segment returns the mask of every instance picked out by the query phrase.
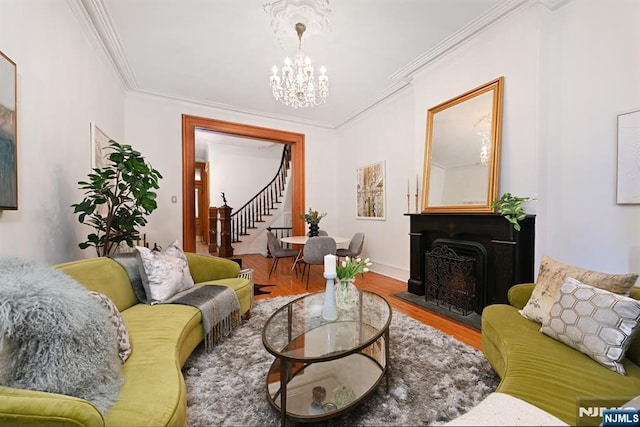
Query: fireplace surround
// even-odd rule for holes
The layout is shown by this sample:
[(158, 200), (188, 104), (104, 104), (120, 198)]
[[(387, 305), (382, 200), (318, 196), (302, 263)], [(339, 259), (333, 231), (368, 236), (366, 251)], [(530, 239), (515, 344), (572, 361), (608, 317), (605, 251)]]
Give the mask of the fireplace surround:
[[(507, 290), (516, 283), (533, 282), (535, 233), (535, 215), (528, 215), (521, 223), (521, 230), (517, 232), (507, 220), (498, 214), (470, 213), (431, 213), (429, 214), (404, 214), (410, 217), (410, 277), (408, 281), (408, 294), (425, 298), (427, 282), (426, 263), (426, 255), (438, 246), (445, 245), (452, 249), (457, 255), (475, 258), (475, 298), (473, 312), (479, 315), (485, 306), (497, 303), (507, 303)], [(461, 316), (451, 316), (457, 319)]]

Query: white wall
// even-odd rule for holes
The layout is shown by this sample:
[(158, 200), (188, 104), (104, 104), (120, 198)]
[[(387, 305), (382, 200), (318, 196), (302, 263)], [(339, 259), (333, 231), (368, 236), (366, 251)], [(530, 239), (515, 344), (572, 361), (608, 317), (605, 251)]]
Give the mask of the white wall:
[[(416, 170), (413, 164), (414, 137), (413, 96), (411, 89), (405, 90), (338, 130), (338, 146), (335, 172), (338, 182), (335, 192), (340, 216), (340, 222), (337, 234), (350, 237), (356, 232), (360, 231), (365, 233), (363, 256), (370, 257), (373, 263), (371, 270), (402, 280), (408, 280), (409, 260), (409, 217), (403, 215), (407, 212), (407, 182), (410, 181), (411, 195), (411, 210), (415, 210), (415, 186)], [(356, 170), (361, 167), (385, 160), (386, 220), (356, 219)]]
[[(305, 134), (305, 144), (306, 206), (329, 213), (322, 221), (323, 228), (336, 229), (339, 221), (334, 189), (338, 186), (335, 175), (335, 140), (334, 131), (228, 111), (191, 103), (176, 101), (153, 96), (138, 94), (128, 94), (126, 101), (126, 129), (127, 141), (138, 149), (163, 176), (158, 193), (158, 209), (148, 217), (149, 222), (143, 231), (150, 242), (157, 242), (162, 246), (176, 239), (182, 242), (182, 114), (199, 116)], [(248, 166), (238, 165), (235, 170), (236, 179), (241, 180), (254, 172)], [(177, 203), (171, 203), (171, 196), (177, 196)]]
[(545, 161), (541, 163), (539, 173), (547, 176), (544, 212), (548, 226), (541, 231), (547, 243), (545, 251), (561, 260), (609, 272), (640, 272), (640, 205), (616, 205), (616, 165), (617, 147), (616, 120), (618, 114), (640, 109), (640, 2), (633, 0), (604, 1), (600, 0), (575, 0), (554, 13), (550, 19), (548, 85), (548, 101), (545, 105), (549, 131), (545, 134), (547, 154)]
[(90, 170), (90, 122), (94, 121), (115, 140), (124, 136), (124, 91), (112, 69), (101, 55), (67, 2), (43, 0), (20, 1), (14, 0), (0, 0), (0, 49), (18, 65), (18, 211), (0, 211), (0, 256), (13, 256), (50, 263), (56, 263), (96, 255), (92, 249), (80, 250), (77, 245), (92, 230), (80, 225), (70, 205), (82, 200), (82, 192), (77, 189), (77, 181), (85, 179)]
[[(210, 143), (209, 155), (210, 173), (209, 179), (210, 185), (210, 206), (219, 206), (223, 204), (221, 193), (225, 192), (228, 205), (234, 208), (234, 212), (240, 208), (261, 190), (276, 174), (279, 168), (284, 145), (275, 142), (266, 147), (258, 148), (254, 146), (247, 146)], [(237, 171), (240, 166), (251, 172), (246, 179), (237, 180)]]

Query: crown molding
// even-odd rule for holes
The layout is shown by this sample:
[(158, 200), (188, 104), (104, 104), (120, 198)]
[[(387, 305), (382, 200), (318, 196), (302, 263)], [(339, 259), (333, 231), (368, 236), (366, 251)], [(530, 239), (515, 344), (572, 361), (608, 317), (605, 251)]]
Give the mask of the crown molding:
[(564, 6), (572, 1), (573, 0), (538, 0), (541, 4), (545, 5), (549, 10), (554, 11)]
[(329, 123), (315, 121), (307, 119), (272, 113), (268, 113), (263, 111), (250, 109), (222, 103), (199, 99), (180, 97), (147, 90), (137, 89), (131, 89), (128, 93), (149, 97), (162, 99), (166, 101), (181, 102), (229, 111), (265, 118), (279, 120), (327, 129), (334, 129), (337, 127)]
[(412, 84), (412, 78), (403, 78), (398, 80), (361, 104), (359, 107), (344, 115), (333, 128), (337, 129), (353, 120), (367, 111), (377, 106), (404, 89)]
[(87, 11), (81, 3), (81, 0), (65, 0), (68, 6), (76, 17), (78, 22), (90, 41), (95, 47), (96, 54), (100, 56), (102, 60), (121, 86), (123, 90), (127, 89), (126, 84), (121, 74), (117, 68), (103, 41), (98, 33), (89, 16)]
[(398, 79), (411, 77), (424, 67), (430, 64), (446, 53), (472, 37), (487, 27), (531, 2), (531, 0), (505, 0), (449, 37), (408, 64), (390, 76), (391, 79)]
[(88, 20), (99, 40), (102, 48), (108, 55), (111, 62), (120, 76), (126, 88), (133, 91), (137, 86), (135, 76), (129, 64), (106, 7), (105, 3), (101, 0), (68, 0), (77, 4), (84, 11), (82, 15), (84, 19)]
[[(127, 59), (112, 22), (106, 6), (103, 0), (67, 0), (85, 28), (90, 34), (111, 65), (126, 91), (132, 94), (138, 94), (178, 102), (182, 102), (230, 111), (255, 116), (279, 120), (327, 129), (333, 129), (336, 127), (328, 123), (315, 121), (284, 115), (274, 114), (206, 100), (174, 96), (152, 91), (140, 89)], [(308, 1), (304, 0), (300, 2), (307, 5)]]
[[(83, 25), (101, 49), (127, 91), (160, 98), (210, 107), (255, 116), (329, 129), (336, 129), (353, 120), (365, 112), (373, 108), (410, 85), (415, 74), (431, 63), (496, 22), (517, 11), (531, 4), (540, 3), (551, 10), (555, 10), (567, 4), (573, 0), (504, 0), (486, 13), (400, 69), (390, 76), (391, 84), (334, 123), (321, 122), (284, 115), (265, 112), (206, 100), (181, 97), (140, 89), (137, 84), (135, 76), (129, 64), (112, 22), (104, 0), (67, 0)], [(263, 4), (264, 9), (275, 19), (278, 14), (294, 20), (298, 8), (306, 9), (313, 8), (320, 17), (320, 21), (326, 20), (329, 11), (327, 0), (278, 0)], [(328, 26), (320, 25), (318, 31), (328, 31)]]

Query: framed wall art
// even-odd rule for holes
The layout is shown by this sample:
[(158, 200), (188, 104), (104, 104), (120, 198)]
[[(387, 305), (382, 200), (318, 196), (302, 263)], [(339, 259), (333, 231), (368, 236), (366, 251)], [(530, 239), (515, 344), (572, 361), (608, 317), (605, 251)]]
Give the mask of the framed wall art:
[(356, 178), (357, 218), (362, 219), (373, 219), (384, 220), (386, 215), (385, 194), (385, 162), (384, 161), (365, 166), (357, 169)]
[(617, 122), (617, 142), (618, 146), (617, 161), (617, 204), (640, 204), (640, 110), (618, 115)]
[(90, 131), (91, 153), (91, 169), (98, 168), (102, 168), (106, 166), (106, 154), (104, 150), (107, 147), (110, 140), (109, 136), (93, 122), (90, 122)]
[(18, 210), (17, 161), (17, 65), (0, 50), (0, 210)]
[[(111, 139), (106, 133), (93, 122), (90, 122), (90, 140), (91, 162), (91, 171), (92, 173), (94, 168), (103, 168), (107, 166), (107, 154), (104, 149), (108, 146), (108, 144)], [(108, 213), (107, 204), (98, 205), (97, 210), (101, 215), (106, 216)]]

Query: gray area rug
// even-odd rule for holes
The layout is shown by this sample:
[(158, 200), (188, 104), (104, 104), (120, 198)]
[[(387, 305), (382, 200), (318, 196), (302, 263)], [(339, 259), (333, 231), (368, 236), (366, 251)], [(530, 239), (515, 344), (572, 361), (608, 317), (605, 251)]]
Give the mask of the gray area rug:
[[(324, 422), (319, 425), (377, 426), (386, 425), (407, 426), (443, 424), (470, 410), (496, 389), (499, 379), (480, 351), (457, 340), (435, 329), (394, 310), (390, 331), (391, 373), (388, 394), (383, 380), (378, 388), (357, 408), (347, 414)], [(190, 356), (183, 369), (188, 395), (188, 426), (275, 426), (280, 424), (280, 415), (267, 403), (265, 387), (267, 371), (275, 358), (263, 348), (261, 337), (262, 327), (273, 312), (293, 297), (279, 297), (257, 301), (252, 311), (252, 318), (236, 329), (208, 355), (201, 346)], [(298, 425), (289, 421), (287, 425)]]

